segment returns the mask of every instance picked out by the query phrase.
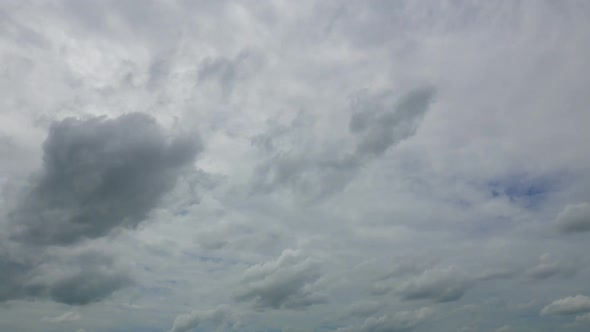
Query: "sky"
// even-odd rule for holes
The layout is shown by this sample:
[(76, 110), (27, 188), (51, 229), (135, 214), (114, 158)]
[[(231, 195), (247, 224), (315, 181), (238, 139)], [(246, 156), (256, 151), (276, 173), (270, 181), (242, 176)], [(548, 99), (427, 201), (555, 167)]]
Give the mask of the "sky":
[(103, 0), (0, 0), (0, 331), (22, 332), (206, 332), (210, 331), (321, 332), (534, 332), (590, 331), (590, 2), (582, 0), (315, 0)]

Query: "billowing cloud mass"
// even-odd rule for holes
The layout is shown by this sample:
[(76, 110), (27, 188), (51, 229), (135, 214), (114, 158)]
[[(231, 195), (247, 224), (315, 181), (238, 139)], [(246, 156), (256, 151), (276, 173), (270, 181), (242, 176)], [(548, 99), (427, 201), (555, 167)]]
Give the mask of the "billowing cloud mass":
[(18, 240), (38, 244), (69, 244), (84, 239), (104, 236), (116, 228), (133, 228), (146, 219), (148, 214), (158, 203), (164, 194), (171, 190), (183, 168), (192, 163), (200, 149), (199, 141), (182, 138), (169, 139), (153, 118), (141, 113), (131, 113), (111, 120), (101, 117), (82, 120), (74, 118), (69, 118), (53, 124), (43, 147), (43, 171), (30, 193), (26, 195), (15, 214), (15, 221), (20, 229)]
[(50, 127), (48, 136), (43, 145), (43, 168), (39, 175), (33, 176), (31, 184), (23, 188), (16, 206), (7, 215), (9, 232), (5, 247), (0, 248), (1, 283), (0, 300), (49, 298), (57, 302), (72, 305), (83, 305), (99, 301), (134, 282), (127, 272), (118, 270), (112, 257), (96, 252), (73, 254), (68, 264), (51, 254), (53, 245), (69, 246), (83, 240), (104, 237), (116, 229), (133, 228), (148, 218), (148, 213), (157, 206), (164, 195), (172, 189), (183, 169), (190, 166), (200, 149), (198, 138), (168, 136), (152, 116), (140, 113), (131, 113), (112, 119), (104, 117), (70, 118), (53, 123)]
[(198, 0), (53, 0), (2, 0), (0, 8), (0, 331), (31, 332), (141, 332), (254, 331), (327, 332), (334, 331), (587, 332), (590, 323), (588, 302), (590, 214), (590, 93), (590, 2), (538, 0), (500, 1), (472, 0)]

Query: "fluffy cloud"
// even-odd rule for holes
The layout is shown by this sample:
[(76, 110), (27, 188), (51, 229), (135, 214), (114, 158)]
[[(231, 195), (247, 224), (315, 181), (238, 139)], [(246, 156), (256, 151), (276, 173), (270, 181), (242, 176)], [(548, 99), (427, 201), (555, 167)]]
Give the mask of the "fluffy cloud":
[(588, 312), (590, 311), (590, 297), (582, 295), (576, 295), (557, 300), (546, 306), (541, 310), (541, 315), (573, 315)]
[(22, 201), (15, 214), (15, 222), (19, 228), (18, 240), (38, 244), (70, 244), (83, 239), (102, 237), (117, 228), (135, 228), (158, 203), (164, 194), (172, 189), (182, 168), (192, 163), (200, 149), (199, 141), (182, 138), (169, 139), (153, 118), (141, 113), (132, 113), (114, 119), (100, 118), (79, 119), (69, 118), (53, 124), (43, 147), (43, 171), (31, 190)]
[[(43, 148), (43, 169), (22, 192), (22, 196), (8, 216), (10, 234), (0, 250), (1, 281), (0, 300), (47, 298), (70, 305), (83, 305), (99, 301), (116, 291), (133, 283), (132, 278), (116, 266), (113, 258), (97, 252), (78, 253), (76, 246), (82, 240), (104, 237), (116, 229), (134, 228), (148, 217), (148, 213), (157, 206), (164, 194), (171, 190), (184, 168), (191, 166), (200, 148), (200, 141), (186, 137), (169, 137), (153, 118), (145, 114), (133, 113), (110, 119), (103, 117), (90, 117), (85, 119), (69, 118), (52, 124)], [(64, 249), (59, 255), (55, 245), (72, 248), (71, 253)]]

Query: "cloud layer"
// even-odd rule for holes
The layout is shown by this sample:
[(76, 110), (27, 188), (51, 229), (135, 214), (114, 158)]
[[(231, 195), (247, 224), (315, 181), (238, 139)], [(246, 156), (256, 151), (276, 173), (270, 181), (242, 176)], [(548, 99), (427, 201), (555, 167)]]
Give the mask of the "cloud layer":
[(590, 6), (583, 1), (352, 0), (192, 1), (137, 0), (73, 1), (5, 0), (0, 7), (0, 219), (0, 330), (20, 332), (198, 331), (203, 330), (270, 331), (559, 331), (586, 332), (590, 320), (585, 306), (590, 272), (587, 250), (590, 210), (590, 130), (590, 94)]

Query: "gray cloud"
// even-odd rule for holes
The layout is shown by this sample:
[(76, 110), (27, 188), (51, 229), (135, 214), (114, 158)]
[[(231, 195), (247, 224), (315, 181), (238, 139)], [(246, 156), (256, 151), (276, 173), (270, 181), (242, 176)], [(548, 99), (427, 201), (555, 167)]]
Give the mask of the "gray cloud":
[(535, 279), (540, 280), (547, 279), (553, 277), (560, 277), (564, 278), (573, 276), (577, 272), (577, 268), (573, 266), (569, 266), (549, 261), (551, 262), (542, 262), (535, 266), (531, 268), (526, 272), (529, 277)]
[(43, 169), (23, 191), (22, 196), (8, 216), (7, 238), (0, 250), (0, 301), (19, 299), (47, 299), (71, 305), (83, 305), (99, 301), (116, 291), (133, 283), (132, 278), (117, 267), (113, 257), (92, 251), (81, 253), (77, 246), (81, 240), (103, 237), (120, 228), (135, 228), (174, 186), (178, 176), (193, 162), (200, 149), (200, 140), (182, 136), (171, 137), (149, 116), (138, 112), (112, 119), (93, 117), (82, 119), (70, 118), (54, 123), (43, 146)]
[[(402, 329), (456, 331), (465, 325), (489, 332), (507, 323), (522, 331), (587, 331), (587, 327), (562, 317), (551, 319), (536, 314), (551, 301), (586, 290), (589, 275), (585, 227), (558, 226), (553, 223), (566, 204), (590, 203), (589, 113), (590, 3), (582, 1), (369, 0), (250, 1), (218, 0), (147, 0), (61, 1), (0, 0), (0, 138), (0, 183), (0, 228), (0, 297), (16, 300), (0, 303), (0, 331), (45, 331), (59, 328), (37, 318), (61, 316), (64, 307), (52, 300), (92, 303), (123, 287), (126, 277), (139, 283), (107, 301), (81, 309), (84, 317), (69, 330), (149, 330), (169, 328), (176, 313), (215, 308), (221, 303), (251, 322), (244, 331), (277, 331), (289, 325), (302, 332), (331, 330), (347, 325), (368, 330)], [(202, 128), (208, 147), (197, 163), (207, 173), (224, 179), (210, 189), (195, 181), (196, 196), (183, 170), (176, 180), (179, 185), (152, 204), (145, 199), (134, 212), (118, 213), (113, 203), (103, 215), (118, 220), (95, 229), (75, 220), (76, 210), (85, 217), (94, 205), (68, 198), (62, 206), (39, 193), (42, 180), (49, 177), (42, 164), (45, 125), (54, 120), (81, 113), (108, 114), (112, 119), (129, 110), (144, 110), (164, 120)], [(254, 274), (255, 278), (238, 282), (252, 263), (274, 263), (284, 248), (302, 248), (302, 258), (279, 268), (292, 273), (294, 282), (277, 271)], [(430, 303), (440, 313), (422, 325), (395, 324), (396, 311), (410, 311)], [(193, 331), (223, 329), (204, 314), (188, 318)], [(398, 261), (417, 261), (418, 268), (381, 279)], [(432, 277), (432, 267), (456, 265), (459, 275)], [(80, 255), (82, 248), (108, 253), (114, 261)], [(305, 252), (321, 259), (317, 268), (304, 268)], [(306, 307), (292, 304), (322, 298), (325, 293), (328, 303)], [(12, 200), (20, 183), (31, 183), (21, 199)], [(369, 92), (349, 106), (347, 96), (364, 89)], [(372, 283), (382, 284), (381, 296), (370, 296)], [(555, 262), (535, 259), (544, 252), (557, 258)], [(71, 283), (77, 295), (66, 294), (64, 283)], [(306, 114), (285, 125), (298, 109)], [(33, 168), (41, 171), (34, 179), (25, 178)], [(83, 194), (94, 190), (80, 180)], [(254, 50), (246, 59), (239, 58), (244, 50)], [(571, 236), (550, 236), (547, 229)], [(372, 301), (384, 304), (373, 313)], [(364, 304), (349, 313), (349, 304)], [(250, 297), (228, 304), (244, 293)], [(570, 265), (578, 271), (569, 278)], [(436, 86), (419, 88), (426, 81)], [(138, 221), (143, 213), (149, 222)]]
[(81, 254), (74, 254), (73, 259), (64, 260), (52, 254), (43, 254), (34, 249), (27, 252), (19, 251), (12, 251), (9, 258), (7, 249), (0, 253), (0, 267), (3, 271), (0, 275), (0, 302), (9, 300), (22, 299), (50, 299), (56, 302), (72, 305), (84, 305), (102, 300), (116, 291), (133, 283), (132, 279), (126, 274), (119, 271), (111, 257), (102, 254), (90, 252)]
[(213, 58), (207, 57), (202, 61), (198, 70), (198, 82), (201, 83), (212, 81), (218, 84), (223, 97), (226, 98), (231, 95), (237, 82), (258, 69), (261, 65), (263, 60), (260, 54), (252, 50), (243, 50), (233, 58), (221, 57)]
[(211, 310), (197, 310), (187, 314), (180, 315), (174, 320), (172, 328), (167, 331), (169, 332), (184, 332), (199, 328), (205, 330), (228, 330), (232, 325), (234, 320), (230, 311), (224, 306), (220, 306)]
[(43, 146), (43, 171), (14, 214), (14, 221), (18, 227), (18, 240), (36, 244), (71, 244), (81, 240), (104, 236), (116, 228), (135, 228), (158, 203), (162, 196), (174, 186), (177, 178), (184, 167), (191, 165), (200, 149), (199, 141), (185, 138), (169, 138), (152, 117), (140, 113), (132, 113), (112, 119), (101, 117), (85, 119), (68, 118), (52, 125), (48, 137)]
[(347, 316), (351, 316), (366, 317), (374, 314), (384, 307), (384, 304), (380, 302), (360, 302), (354, 304), (350, 306), (350, 308), (347, 312)]
[(576, 322), (584, 324), (590, 324), (590, 313), (585, 313), (587, 314), (580, 315), (576, 317)]
[(469, 285), (457, 272), (454, 268), (436, 268), (427, 270), (418, 276), (407, 281), (397, 288), (397, 292), (406, 300), (420, 300), (424, 299), (439, 302), (450, 302), (459, 300), (465, 293)]
[(26, 297), (33, 292), (33, 294), (38, 293), (39, 290), (34, 287), (28, 286), (26, 284), (26, 280), (28, 280), (31, 269), (30, 263), (24, 258), (10, 257), (14, 255), (3, 248), (0, 251), (0, 272), (0, 302), (8, 300)]
[(403, 311), (376, 317), (371, 317), (365, 320), (363, 324), (359, 327), (350, 327), (338, 329), (337, 331), (344, 332), (393, 332), (410, 331), (414, 330), (417, 326), (425, 321), (432, 316), (434, 310), (424, 307), (426, 308), (421, 308), (414, 311)]
[[(287, 128), (270, 128), (269, 132), (253, 137), (252, 144), (271, 155), (255, 169), (254, 188), (265, 193), (287, 186), (295, 192), (309, 200), (319, 198), (342, 189), (351, 181), (363, 165), (380, 156), (390, 148), (415, 134), (420, 123), (433, 100), (435, 89), (429, 86), (415, 89), (399, 97), (389, 93), (378, 95), (363, 95), (353, 101), (353, 109), (348, 128), (354, 139), (355, 146), (340, 145), (335, 148), (313, 139), (312, 126), (301, 113)], [(284, 140), (284, 136), (293, 135), (292, 140), (305, 134), (308, 142), (302, 144), (303, 150), (294, 149), (282, 150), (276, 147), (275, 141)]]
[(355, 106), (358, 110), (351, 116), (349, 128), (351, 132), (359, 136), (356, 151), (357, 157), (369, 158), (381, 155), (390, 147), (415, 134), (419, 124), (424, 115), (428, 110), (435, 94), (435, 89), (431, 87), (423, 87), (409, 92), (395, 101), (390, 94), (383, 95), (368, 99), (364, 98), (357, 100)]
[(56, 317), (45, 317), (41, 320), (53, 323), (60, 323), (76, 321), (80, 320), (81, 316), (80, 314), (74, 312), (68, 311), (63, 314)]
[(254, 301), (255, 305), (260, 308), (285, 309), (301, 309), (319, 303), (327, 301), (324, 296), (316, 292), (313, 287), (315, 283), (321, 276), (318, 264), (310, 258), (297, 251), (285, 250), (277, 260), (253, 266), (247, 270), (244, 276), (242, 288), (235, 298), (240, 301)]
[(119, 273), (106, 273), (97, 269), (83, 271), (74, 275), (68, 276), (62, 279), (50, 286), (49, 293), (51, 299), (57, 302), (73, 305), (85, 305), (94, 302), (100, 301), (114, 292), (132, 283), (132, 280), (126, 275)]
[(564, 233), (573, 233), (586, 232), (590, 231), (590, 204), (586, 203), (580, 203), (582, 204), (567, 205), (561, 213), (557, 217), (555, 224), (560, 231)]
[(585, 313), (590, 311), (590, 297), (583, 295), (576, 295), (557, 300), (546, 306), (540, 311), (541, 315), (572, 315)]

